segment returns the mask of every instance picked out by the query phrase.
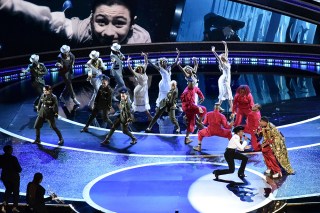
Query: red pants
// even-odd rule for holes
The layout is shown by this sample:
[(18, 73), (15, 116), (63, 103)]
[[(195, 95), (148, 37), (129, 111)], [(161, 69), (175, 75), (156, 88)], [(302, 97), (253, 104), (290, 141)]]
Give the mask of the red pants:
[(262, 151), (263, 155), (267, 168), (271, 170), (274, 174), (276, 173), (280, 173), (281, 171), (280, 167), (276, 159), (270, 146), (268, 146), (263, 148), (262, 147)]
[(235, 121), (234, 126), (242, 125), (241, 124), (244, 116), (246, 116), (246, 118), (251, 111), (251, 109), (250, 108), (246, 109), (240, 109), (238, 108)]
[(198, 133), (198, 141), (202, 141), (204, 137), (217, 136), (227, 138), (230, 140), (232, 137), (231, 130), (229, 129), (219, 128), (221, 129), (206, 128), (201, 130)]
[(193, 133), (195, 125), (195, 116), (198, 115), (199, 115), (201, 122), (203, 117), (206, 113), (207, 112), (206, 107), (202, 106), (198, 106), (202, 108), (203, 112), (204, 113), (200, 113), (198, 108), (190, 109), (186, 110), (185, 112), (187, 119), (187, 132), (192, 133)]
[[(257, 138), (254, 132), (254, 129), (247, 126), (245, 126), (244, 132), (250, 134), (251, 136), (251, 143), (252, 147), (255, 151), (259, 151), (261, 150), (261, 146), (257, 140)], [(255, 129), (257, 129), (256, 127)]]

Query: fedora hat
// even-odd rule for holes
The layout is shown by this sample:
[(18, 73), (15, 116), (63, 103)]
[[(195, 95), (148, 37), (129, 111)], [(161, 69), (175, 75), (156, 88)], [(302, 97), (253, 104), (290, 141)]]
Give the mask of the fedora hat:
[(93, 50), (92, 52), (91, 50), (91, 54), (90, 52), (89, 56), (91, 59), (95, 59), (99, 58), (100, 54), (98, 51)]
[(63, 45), (60, 49), (61, 54), (62, 53), (66, 53), (70, 52), (70, 46), (66, 45)]
[(233, 131), (236, 135), (239, 131), (244, 130), (244, 127), (240, 125), (238, 126), (236, 126), (233, 130)]
[(116, 51), (120, 51), (121, 47), (121, 45), (117, 43), (113, 43), (111, 47), (111, 50)]
[(39, 55), (34, 54), (32, 55), (31, 56), (29, 59), (30, 62), (33, 63), (37, 63), (39, 60)]

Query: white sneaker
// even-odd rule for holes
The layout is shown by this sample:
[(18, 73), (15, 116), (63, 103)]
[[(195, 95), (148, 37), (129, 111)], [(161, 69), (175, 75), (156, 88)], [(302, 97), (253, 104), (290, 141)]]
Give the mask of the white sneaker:
[(2, 213), (6, 213), (6, 211), (5, 206), (2, 206), (1, 211)]
[(270, 174), (271, 172), (270, 168), (269, 170), (268, 168), (265, 172), (266, 174)]
[(279, 173), (277, 173), (271, 176), (274, 178), (279, 178), (283, 176)]

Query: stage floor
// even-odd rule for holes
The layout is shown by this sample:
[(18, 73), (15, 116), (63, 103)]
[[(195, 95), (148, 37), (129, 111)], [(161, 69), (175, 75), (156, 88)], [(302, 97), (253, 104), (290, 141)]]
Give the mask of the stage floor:
[(228, 141), (218, 137), (206, 138), (203, 142), (203, 152), (194, 152), (191, 147), (197, 145), (196, 135), (191, 136), (194, 142), (188, 145), (184, 145), (184, 134), (174, 135), (152, 133), (146, 134), (141, 131), (134, 133), (138, 140), (137, 144), (131, 145), (128, 137), (117, 130), (109, 146), (101, 147), (100, 143), (104, 138), (108, 130), (100, 127), (91, 127), (88, 133), (79, 133), (83, 125), (82, 120), (90, 113), (84, 109), (79, 109), (80, 116), (72, 116), (72, 108), (68, 107), (69, 117), (66, 113), (66, 109), (60, 108), (60, 117), (57, 123), (65, 139), (65, 146), (57, 146), (57, 137), (46, 123), (41, 130), (41, 145), (30, 144), (34, 139), (35, 133), (33, 127), (36, 115), (32, 107), (33, 96), (28, 93), (24, 82), (0, 90), (1, 100), (0, 110), (1, 114), (0, 135), (1, 147), (11, 143), (14, 147), (14, 155), (18, 157), (23, 169), (21, 176), (21, 194), (25, 194), (27, 183), (32, 180), (34, 172), (40, 172), (44, 174), (43, 186), (54, 191), (65, 200), (85, 201), (95, 208), (105, 212), (169, 212), (217, 212), (223, 208), (230, 212), (235, 210), (243, 212), (253, 210), (275, 199), (286, 199), (312, 196), (320, 194), (320, 180), (318, 176), (320, 169), (319, 157), (320, 153), (320, 113), (314, 108), (320, 104), (319, 97), (310, 97), (279, 102), (265, 107), (265, 113), (272, 114), (272, 110), (280, 106), (293, 113), (278, 113), (276, 121), (281, 122), (279, 127), (286, 138), (286, 142), (289, 152), (289, 157), (296, 174), (273, 180), (263, 174), (266, 168), (261, 153), (245, 153), (249, 158), (246, 171), (248, 177), (244, 180), (239, 179), (236, 174), (222, 176), (220, 181), (213, 180), (212, 171), (217, 168), (223, 168), (227, 165), (224, 159), (223, 154)]

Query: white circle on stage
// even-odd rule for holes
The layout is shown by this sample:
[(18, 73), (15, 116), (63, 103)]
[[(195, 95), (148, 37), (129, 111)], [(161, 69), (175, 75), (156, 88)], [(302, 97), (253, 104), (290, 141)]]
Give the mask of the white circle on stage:
[[(235, 173), (226, 175), (219, 176), (219, 179), (213, 181), (214, 177), (212, 173), (203, 176), (198, 179), (189, 187), (188, 198), (192, 206), (198, 211), (203, 213), (210, 212), (248, 212), (253, 211), (269, 203), (277, 192), (275, 191), (266, 198), (266, 191), (270, 191), (270, 185), (266, 183), (265, 178), (262, 174), (250, 169), (246, 169), (246, 178), (242, 180), (237, 177), (237, 170)], [(228, 166), (225, 164), (218, 164), (221, 165)]]

